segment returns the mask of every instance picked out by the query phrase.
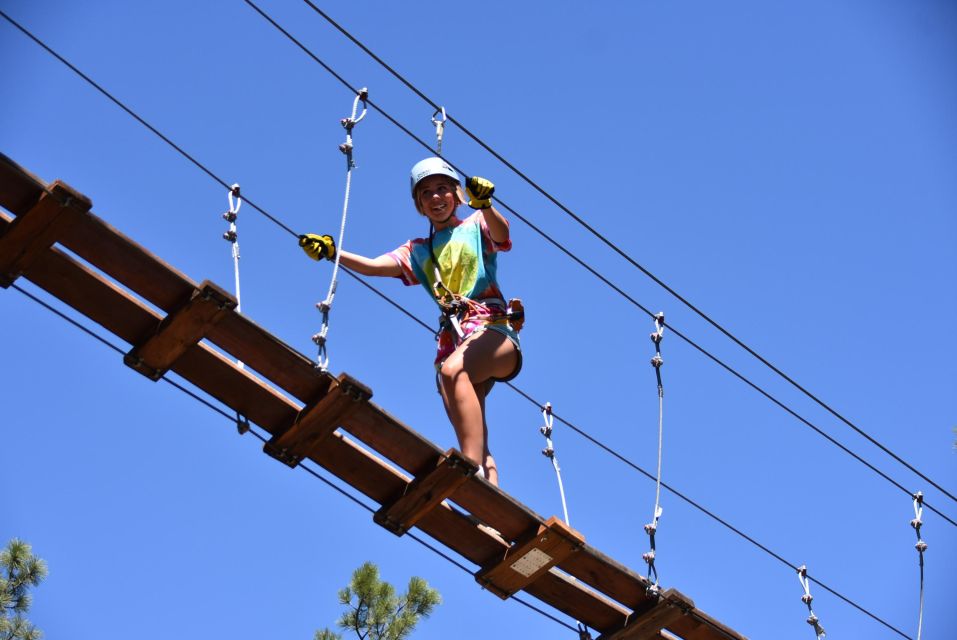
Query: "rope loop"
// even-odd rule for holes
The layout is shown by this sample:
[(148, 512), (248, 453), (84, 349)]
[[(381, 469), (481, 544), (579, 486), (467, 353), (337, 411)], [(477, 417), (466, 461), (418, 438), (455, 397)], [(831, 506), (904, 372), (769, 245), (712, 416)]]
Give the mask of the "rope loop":
[(806, 622), (813, 627), (817, 640), (823, 640), (826, 635), (825, 631), (820, 624), (820, 619), (813, 613), (812, 606), (813, 597), (810, 592), (810, 580), (807, 571), (806, 565), (803, 565), (797, 569), (798, 577), (804, 591), (804, 595), (800, 596), (802, 601), (807, 607), (809, 612)]
[(660, 504), (663, 439), (663, 388), (660, 370), (663, 363), (660, 352), (660, 345), (663, 339), (664, 327), (664, 313), (660, 312), (654, 316), (655, 331), (649, 335), (655, 346), (655, 354), (651, 361), (656, 373), (658, 396), (658, 446), (656, 484), (655, 504), (652, 521), (644, 526), (644, 531), (648, 535), (650, 550), (641, 557), (648, 566), (648, 577), (655, 581), (646, 589), (650, 595), (657, 595), (659, 591), (659, 580), (657, 570), (655, 566), (656, 550), (655, 536), (663, 510)]
[(915, 531), (917, 539), (915, 546), (919, 556), (919, 607), (917, 640), (921, 639), (924, 601), (924, 553), (928, 547), (927, 543), (923, 541), (921, 535), (923, 504), (923, 493), (919, 491), (912, 495), (913, 501), (913, 505), (915, 517), (911, 520), (910, 524)]
[[(441, 156), (442, 152), (442, 144), (444, 133), (444, 127), (447, 119), (446, 112), (444, 107), (439, 107), (433, 114), (431, 120), (436, 129), (436, 136), (437, 140), (436, 155)], [(441, 119), (437, 119), (437, 115), (441, 113)]]
[[(240, 314), (242, 310), (240, 280), (240, 270), (239, 266), (240, 254), (237, 223), (239, 210), (242, 205), (241, 191), (239, 183), (233, 183), (227, 193), (228, 209), (221, 217), (230, 224), (227, 231), (223, 233), (222, 238), (230, 243), (234, 269), (234, 279), (235, 293), (237, 301), (236, 312)], [(238, 368), (243, 369), (245, 364), (241, 361), (237, 361)], [(239, 414), (237, 414), (237, 425), (239, 425)], [(240, 427), (240, 434), (244, 433)], [(248, 420), (246, 429), (248, 430)]]
[(566, 499), (560, 468), (551, 437), (553, 430), (553, 425), (554, 417), (551, 402), (547, 402), (542, 408), (542, 413), (544, 424), (538, 429), (546, 441), (546, 447), (541, 450), (542, 455), (550, 460), (556, 475), (562, 503), (564, 518), (566, 525), (570, 526), (569, 518)]

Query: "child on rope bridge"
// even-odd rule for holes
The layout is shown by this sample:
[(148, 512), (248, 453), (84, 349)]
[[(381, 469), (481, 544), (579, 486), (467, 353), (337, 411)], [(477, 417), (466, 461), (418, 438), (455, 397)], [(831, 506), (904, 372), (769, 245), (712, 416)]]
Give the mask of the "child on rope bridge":
[[(467, 201), (457, 172), (441, 158), (433, 157), (418, 162), (411, 170), (411, 191), (416, 210), (430, 221), (429, 237), (412, 239), (391, 252), (372, 259), (346, 251), (339, 253), (340, 264), (363, 275), (398, 277), (407, 285), (422, 284), (443, 311), (437, 336), (437, 385), (463, 454), (480, 466), (479, 473), (494, 485), (498, 485), (498, 470), (489, 450), (487, 426), (485, 419), (485, 400), (495, 380), (509, 381), (519, 373), (522, 363), (518, 332), (523, 318), (519, 312), (511, 314), (497, 283), (497, 252), (511, 249), (508, 221), (492, 205), (493, 184), (484, 178), (472, 177), (466, 181), (468, 204), (475, 212), (463, 219), (456, 215), (457, 207)], [(332, 236), (308, 234), (300, 237), (299, 244), (310, 258), (333, 260), (337, 253)]]

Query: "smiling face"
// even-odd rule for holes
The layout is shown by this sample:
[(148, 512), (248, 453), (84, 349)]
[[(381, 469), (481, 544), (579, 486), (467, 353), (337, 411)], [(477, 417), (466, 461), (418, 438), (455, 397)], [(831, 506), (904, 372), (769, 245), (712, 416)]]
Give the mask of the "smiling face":
[(426, 216), (439, 228), (449, 221), (454, 213), (457, 206), (461, 201), (459, 195), (459, 186), (455, 181), (445, 175), (433, 175), (423, 179), (415, 187), (415, 203), (419, 212)]

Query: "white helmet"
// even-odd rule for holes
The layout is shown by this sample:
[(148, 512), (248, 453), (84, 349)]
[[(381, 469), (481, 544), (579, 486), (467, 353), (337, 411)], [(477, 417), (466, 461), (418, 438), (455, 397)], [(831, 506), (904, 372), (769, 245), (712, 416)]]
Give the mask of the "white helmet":
[(456, 171), (444, 160), (438, 157), (431, 157), (420, 161), (413, 166), (411, 171), (410, 178), (411, 192), (414, 198), (416, 185), (422, 180), (432, 175), (443, 175), (449, 177), (461, 185), (461, 181)]

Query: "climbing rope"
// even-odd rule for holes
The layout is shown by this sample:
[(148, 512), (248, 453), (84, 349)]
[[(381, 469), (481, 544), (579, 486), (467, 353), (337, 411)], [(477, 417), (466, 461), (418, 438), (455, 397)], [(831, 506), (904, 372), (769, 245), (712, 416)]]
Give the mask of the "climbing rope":
[(799, 579), (804, 591), (804, 595), (800, 598), (806, 605), (809, 611), (809, 615), (806, 622), (813, 627), (817, 640), (823, 640), (826, 634), (823, 628), (820, 624), (819, 619), (814, 613), (812, 609), (812, 605), (813, 597), (810, 593), (809, 579), (807, 573), (806, 565), (802, 565), (797, 571)]
[(919, 614), (917, 636), (917, 640), (920, 640), (922, 631), (922, 623), (924, 600), (924, 553), (929, 546), (921, 539), (921, 534), (923, 503), (923, 493), (919, 491), (913, 495), (913, 504), (915, 517), (910, 523), (916, 532), (917, 540), (915, 547), (919, 555), (920, 580), (919, 595)]
[[(229, 223), (229, 227), (222, 237), (231, 244), (232, 255), (234, 268), (235, 291), (237, 302), (236, 312), (241, 312), (240, 272), (239, 266), (240, 254), (237, 227), (237, 220), (242, 201), (239, 183), (234, 183), (227, 193), (229, 209), (221, 217)], [(241, 369), (245, 366), (240, 360), (238, 364)]]
[[(436, 156), (442, 156), (442, 144), (444, 133), (444, 126), (447, 119), (444, 107), (438, 107), (432, 116), (432, 122), (436, 129), (436, 137), (437, 141), (436, 146)], [(441, 112), (441, 119), (436, 118)]]
[(559, 464), (556, 456), (551, 438), (554, 420), (551, 403), (548, 401), (542, 409), (542, 413), (544, 421), (544, 425), (540, 427), (540, 431), (545, 438), (546, 442), (546, 448), (542, 449), (541, 453), (550, 460), (555, 471), (561, 498), (565, 523), (570, 526), (569, 518), (565, 494)]
[(660, 369), (663, 363), (660, 351), (660, 345), (663, 338), (665, 324), (664, 313), (660, 312), (654, 316), (655, 330), (650, 337), (655, 346), (656, 353), (650, 362), (655, 371), (657, 382), (659, 411), (658, 412), (658, 441), (656, 487), (655, 505), (652, 522), (644, 526), (644, 530), (649, 535), (650, 550), (641, 557), (648, 565), (648, 573), (649, 579), (653, 577), (654, 583), (648, 587), (649, 593), (657, 594), (659, 590), (659, 583), (658, 574), (655, 564), (656, 549), (655, 536), (662, 511), (660, 504), (663, 431), (663, 388)]
[[(228, 209), (221, 217), (229, 223), (228, 230), (222, 234), (223, 239), (230, 242), (234, 269), (235, 294), (237, 301), (236, 312), (241, 313), (240, 272), (239, 268), (240, 252), (238, 239), (237, 220), (242, 201), (239, 183), (234, 183), (227, 192), (228, 204)], [(237, 411), (235, 418), (238, 434), (243, 435), (248, 432), (250, 427), (248, 419)], [(237, 368), (244, 369), (244, 364), (241, 360), (237, 360)]]
[[(346, 182), (343, 209), (337, 247), (335, 254), (334, 265), (329, 288), (326, 298), (315, 305), (322, 315), (322, 324), (320, 332), (312, 336), (312, 340), (318, 346), (317, 363), (318, 368), (324, 372), (328, 370), (329, 358), (326, 344), (329, 325), (329, 313), (336, 293), (338, 275), (350, 194), (352, 170), (356, 167), (353, 157), (352, 129), (366, 116), (367, 107), (368, 89), (364, 88), (359, 91), (354, 99), (351, 116), (343, 119), (339, 122), (346, 131), (346, 141), (339, 146), (339, 150), (346, 156)], [(358, 105), (361, 100), (363, 107), (361, 113), (357, 118)]]

